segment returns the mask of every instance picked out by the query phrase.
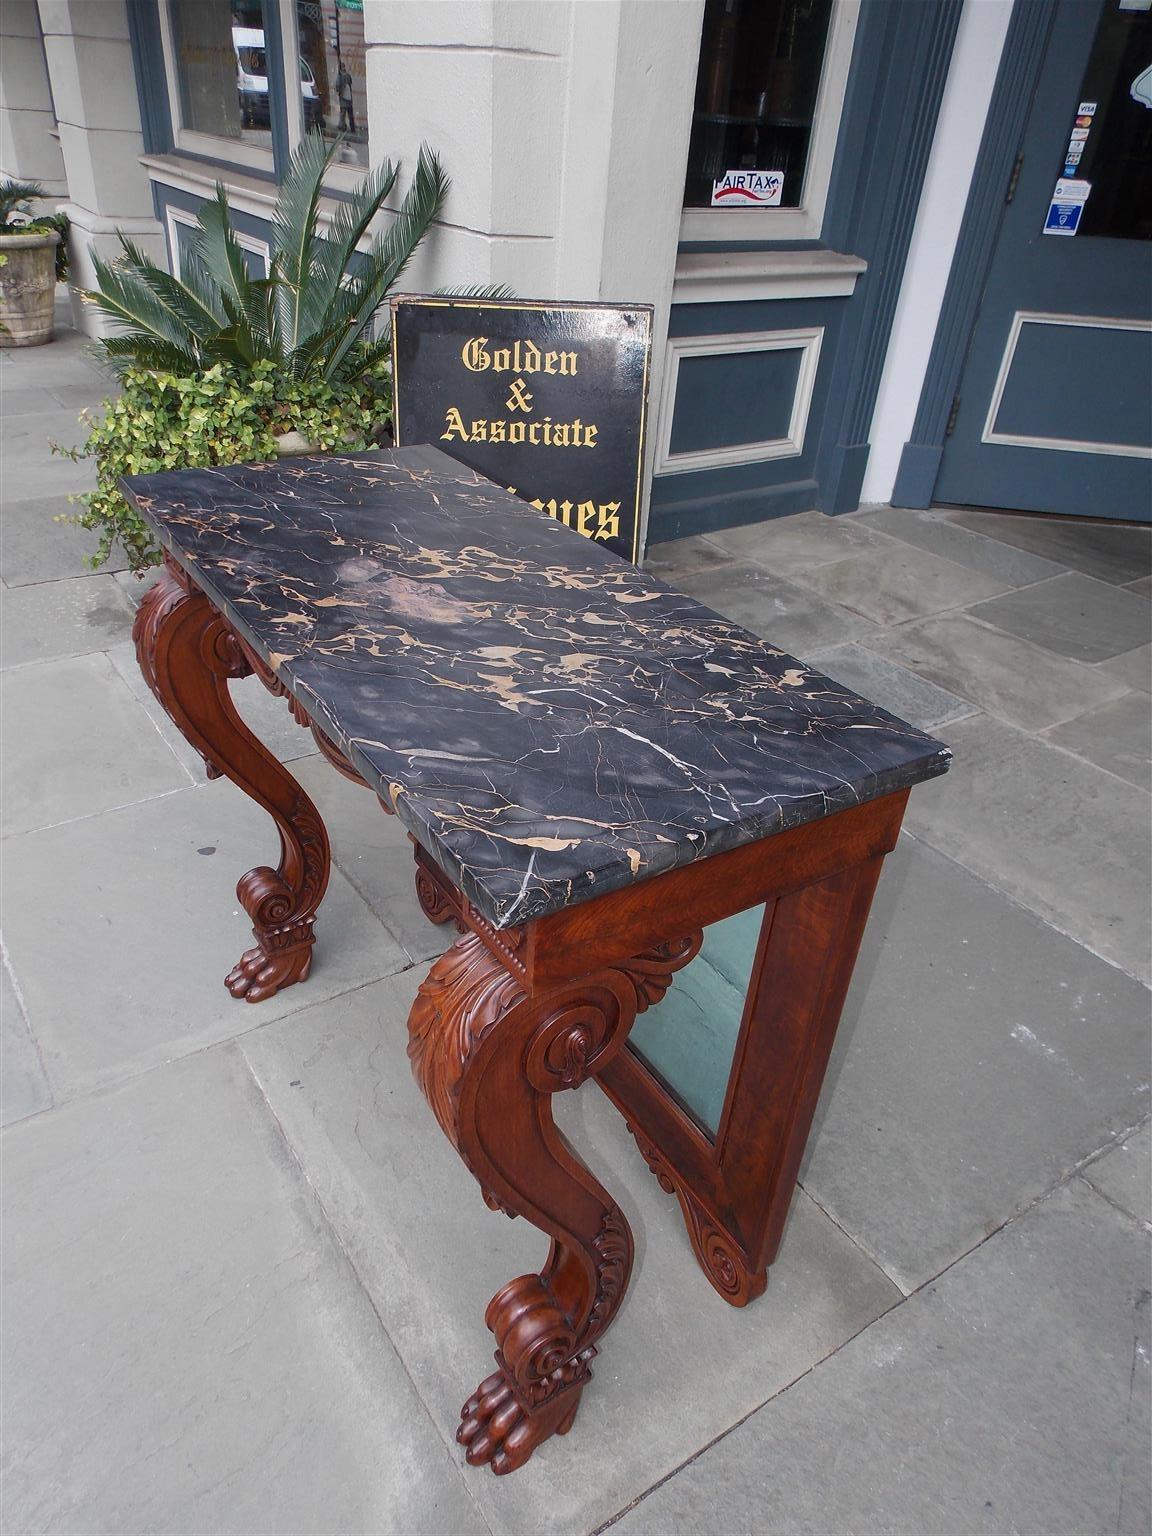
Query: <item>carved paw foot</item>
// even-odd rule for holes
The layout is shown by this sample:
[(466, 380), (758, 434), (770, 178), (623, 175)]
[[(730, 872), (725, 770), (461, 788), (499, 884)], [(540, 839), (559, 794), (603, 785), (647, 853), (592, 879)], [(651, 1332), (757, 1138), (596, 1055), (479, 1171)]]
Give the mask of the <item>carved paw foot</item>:
[(485, 1380), (464, 1405), (456, 1437), (458, 1442), (467, 1447), (466, 1459), (472, 1466), (490, 1464), (495, 1475), (506, 1475), (524, 1465), (538, 1445), (555, 1434), (566, 1434), (573, 1424), (580, 1401), (582, 1384), (559, 1393), (532, 1410), (523, 1407), (502, 1372), (498, 1371)]
[(225, 978), (225, 984), (232, 996), (253, 1003), (269, 998), (285, 987), (308, 978), (312, 957), (312, 944), (308, 942), (291, 948), (267, 953), (258, 945), (247, 951)]

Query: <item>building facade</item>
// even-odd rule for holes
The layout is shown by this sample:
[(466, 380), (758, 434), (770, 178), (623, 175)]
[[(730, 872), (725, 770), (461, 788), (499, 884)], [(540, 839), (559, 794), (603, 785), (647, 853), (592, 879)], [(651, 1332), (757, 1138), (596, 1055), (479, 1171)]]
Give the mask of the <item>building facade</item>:
[(1152, 226), (1152, 88), (1139, 87), (1152, 64), (1152, 0), (437, 0), (4, 0), (0, 65), (0, 169), (44, 182), (73, 218), (76, 280), (91, 276), (91, 252), (112, 250), (118, 227), (177, 269), (199, 205), (222, 180), (251, 261), (267, 262), (270, 206), (295, 144), (310, 130), (340, 141), (328, 187), (333, 200), (386, 156), (412, 167), (422, 141), (437, 149), (454, 184), (442, 219), (403, 281), (412, 291), (501, 282), (523, 297), (653, 303), (656, 315), (648, 451), (648, 542), (815, 508), (834, 513), (885, 500), (916, 508), (937, 500), (1148, 520), (1152, 347), (1147, 258)]

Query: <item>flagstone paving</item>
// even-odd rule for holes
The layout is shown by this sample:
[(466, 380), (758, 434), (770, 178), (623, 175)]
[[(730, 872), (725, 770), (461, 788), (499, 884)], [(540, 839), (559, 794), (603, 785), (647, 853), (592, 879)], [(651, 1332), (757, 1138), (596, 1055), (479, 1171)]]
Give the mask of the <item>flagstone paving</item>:
[(592, 1085), (557, 1106), (565, 1131), (621, 1203), (637, 1236), (636, 1277), (571, 1435), (550, 1442), (510, 1479), (467, 1468), (452, 1436), (459, 1404), (491, 1359), (482, 1310), (498, 1285), (544, 1258), (540, 1234), (492, 1214), (434, 1123), (407, 1069), (404, 1019), (428, 961), (451, 938), (418, 912), (403, 829), (324, 763), (278, 701), (246, 682), (240, 707), (315, 798), (330, 828), (336, 865), (309, 982), (255, 1007), (229, 999), (221, 980), (248, 940), (233, 888), (239, 872), (275, 856), (272, 824), (225, 781), (205, 783), (200, 763), (143, 689), (126, 635), (140, 584), (85, 564), (95, 539), (55, 520), (90, 470), (50, 459), (47, 436), (77, 441), (75, 411), (108, 388), (67, 326), (52, 347), (1, 353), (4, 811), (0, 1074), (3, 1170), (4, 1531), (536, 1536), (537, 1531), (845, 1536), (1147, 1532), (1149, 1519), (1149, 892), (1150, 535), (1136, 528), (970, 511), (871, 509), (836, 520), (814, 513), (655, 547), (650, 564), (664, 578), (941, 735), (957, 752), (953, 773), (913, 794), (907, 830), (882, 877), (780, 1256), (765, 1296), (743, 1312), (727, 1308), (698, 1275), (675, 1202), (653, 1181), (618, 1116)]

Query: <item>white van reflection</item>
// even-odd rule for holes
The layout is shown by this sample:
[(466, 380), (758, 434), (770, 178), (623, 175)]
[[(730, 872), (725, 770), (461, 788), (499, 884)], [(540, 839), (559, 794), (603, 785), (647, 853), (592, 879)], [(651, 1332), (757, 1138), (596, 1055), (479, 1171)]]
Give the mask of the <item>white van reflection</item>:
[[(237, 68), (237, 83), (242, 123), (245, 128), (270, 127), (270, 115), (264, 29), (232, 27), (232, 36)], [(312, 68), (301, 56), (299, 62), (305, 131), (324, 127), (324, 115)]]

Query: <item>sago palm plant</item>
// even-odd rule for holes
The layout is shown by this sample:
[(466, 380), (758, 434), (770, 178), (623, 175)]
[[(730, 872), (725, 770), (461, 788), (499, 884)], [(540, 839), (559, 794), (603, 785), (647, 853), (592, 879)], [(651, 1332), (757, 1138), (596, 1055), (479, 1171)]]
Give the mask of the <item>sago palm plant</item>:
[(388, 339), (372, 337), (373, 317), (442, 206), (449, 183), (434, 152), (421, 148), (415, 176), (395, 216), (364, 252), (356, 250), (394, 187), (398, 168), (389, 161), (365, 178), (356, 192), (338, 204), (326, 236), (318, 232), (322, 179), (337, 147), (311, 133), (297, 150), (274, 208), (268, 276), (253, 277), (232, 228), (226, 192), (218, 183), (215, 197), (201, 205), (195, 242), (182, 259), (179, 279), (158, 266), (121, 233), (122, 254), (109, 262), (94, 259), (99, 285), (82, 296), (114, 322), (115, 332), (96, 343), (99, 355), (122, 377), (135, 368), (192, 378), (219, 363), (241, 371), (268, 362), (287, 385), (316, 381), (340, 389), (377, 370), (388, 353)]

